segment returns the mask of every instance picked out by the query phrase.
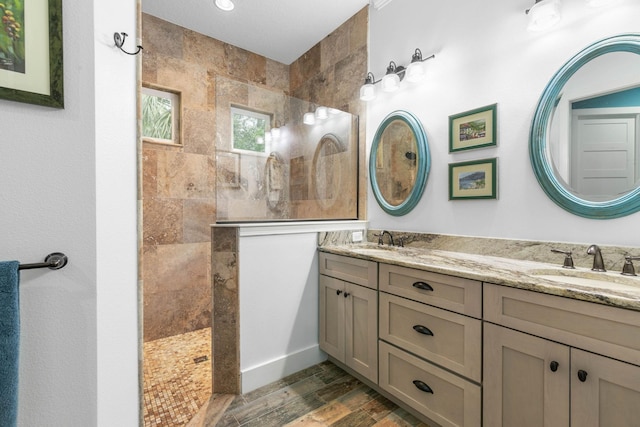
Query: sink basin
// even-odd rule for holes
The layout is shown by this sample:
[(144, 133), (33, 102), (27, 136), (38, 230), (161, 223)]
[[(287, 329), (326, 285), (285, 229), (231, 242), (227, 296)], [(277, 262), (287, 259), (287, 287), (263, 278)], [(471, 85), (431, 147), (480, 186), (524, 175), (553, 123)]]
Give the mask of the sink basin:
[(542, 269), (527, 272), (530, 275), (542, 279), (564, 284), (611, 289), (631, 287), (638, 289), (640, 286), (640, 277), (636, 276), (626, 276), (613, 272), (595, 272), (588, 270), (577, 269), (575, 270), (568, 269), (564, 270)]

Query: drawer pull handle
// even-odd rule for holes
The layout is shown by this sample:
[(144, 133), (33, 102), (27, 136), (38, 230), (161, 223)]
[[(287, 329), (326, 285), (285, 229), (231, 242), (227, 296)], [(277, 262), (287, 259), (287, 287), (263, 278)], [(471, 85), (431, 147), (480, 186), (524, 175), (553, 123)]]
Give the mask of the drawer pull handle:
[(581, 382), (585, 382), (588, 374), (587, 373), (586, 371), (582, 370), (578, 370), (577, 375), (579, 379)]
[(418, 389), (424, 392), (434, 394), (433, 390), (425, 383), (422, 381), (418, 380), (414, 380), (413, 383)]
[(342, 292), (342, 290), (336, 290), (336, 295), (340, 295)]
[(550, 364), (550, 369), (552, 372), (556, 372), (558, 370), (559, 364), (557, 361), (552, 361)]
[(414, 287), (421, 290), (431, 291), (435, 290), (429, 284), (421, 281), (413, 283), (413, 287)]
[(414, 325), (413, 328), (415, 331), (421, 334), (432, 336), (434, 335), (432, 331), (428, 328), (422, 325)]

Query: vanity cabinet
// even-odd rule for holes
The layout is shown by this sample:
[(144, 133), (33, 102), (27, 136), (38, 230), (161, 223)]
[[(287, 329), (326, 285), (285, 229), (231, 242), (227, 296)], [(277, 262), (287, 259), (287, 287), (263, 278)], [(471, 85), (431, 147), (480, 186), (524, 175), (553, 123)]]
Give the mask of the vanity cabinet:
[(480, 318), (482, 310), (482, 284), (476, 281), (382, 263), (379, 266), (379, 336), (380, 363), (379, 384), (381, 388), (430, 419), (444, 426), (481, 426), (481, 371), (482, 339)]
[(320, 269), (319, 287), (320, 291), (319, 300), (319, 345), (322, 350), (374, 383), (378, 382), (377, 319), (377, 263), (330, 254), (321, 253), (319, 257)]
[(483, 425), (488, 426), (572, 426), (576, 427), (619, 426), (635, 426), (640, 418), (640, 323), (640, 312), (633, 311), (495, 285), (484, 284), (484, 370)]

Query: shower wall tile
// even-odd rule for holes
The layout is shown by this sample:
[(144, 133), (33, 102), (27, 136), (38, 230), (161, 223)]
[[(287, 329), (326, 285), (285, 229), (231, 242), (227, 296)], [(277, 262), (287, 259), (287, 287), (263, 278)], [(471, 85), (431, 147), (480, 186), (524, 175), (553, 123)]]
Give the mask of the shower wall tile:
[(157, 79), (157, 56), (155, 53), (147, 52), (146, 49), (142, 51), (143, 64), (142, 71), (142, 81), (148, 84), (151, 83), (156, 83)]
[(206, 110), (199, 110), (188, 108), (184, 108), (182, 113), (183, 123), (183, 128), (184, 152), (211, 156), (215, 156), (214, 134), (215, 136), (215, 112), (208, 109)]
[(315, 75), (319, 71), (321, 70), (321, 52), (320, 43), (318, 43), (290, 65), (290, 71), (291, 89), (293, 93)]
[(321, 65), (320, 70), (324, 71), (345, 58), (349, 53), (350, 31), (353, 25), (350, 22), (342, 26), (329, 35), (320, 43), (321, 59)]
[(158, 151), (157, 155), (158, 159), (158, 173), (157, 177), (158, 187), (158, 196), (161, 197), (187, 199), (192, 198), (202, 198), (215, 199), (215, 168), (214, 161), (208, 156), (178, 152), (162, 151)]
[(262, 85), (266, 85), (267, 81), (266, 64), (266, 58), (251, 52), (247, 52), (247, 78), (250, 83), (254, 83)]
[[(359, 89), (362, 79), (354, 79), (354, 76), (363, 75), (362, 70), (367, 68), (367, 47), (364, 46), (336, 64), (335, 67), (335, 78), (336, 84), (334, 90), (335, 101), (340, 104), (347, 104), (359, 99)], [(353, 83), (357, 80), (357, 84)]]
[(210, 243), (202, 243), (176, 244), (147, 246), (144, 251), (145, 264), (143, 268), (145, 293), (156, 293), (170, 291), (177, 291), (183, 289), (195, 290), (199, 288), (209, 288), (211, 266), (210, 261)]
[(184, 61), (192, 64), (196, 64), (205, 68), (213, 68), (218, 74), (226, 69), (225, 43), (216, 39), (211, 38), (184, 28)]
[(226, 70), (226, 74), (232, 76), (236, 79), (247, 82), (248, 77), (247, 69), (248, 61), (248, 52), (238, 47), (227, 44), (224, 45), (227, 69)]
[(153, 16), (146, 14), (142, 14), (142, 24), (144, 52), (153, 53), (164, 57), (177, 58), (182, 58), (183, 54), (183, 30), (182, 28)]
[[(199, 65), (172, 58), (163, 58), (161, 67), (158, 67), (157, 74), (157, 84), (177, 91), (181, 92), (181, 101), (183, 107), (197, 107), (206, 108), (207, 104), (207, 94), (208, 90), (207, 69)], [(189, 79), (184, 77), (189, 75)]]
[(288, 94), (290, 90), (289, 66), (267, 58), (266, 63), (266, 84), (267, 86), (281, 91), (286, 94)]
[(178, 199), (159, 199), (151, 197), (147, 197), (143, 199), (143, 213), (144, 217), (143, 228), (143, 245), (163, 245), (183, 242), (183, 208), (182, 201)]
[(210, 242), (210, 229), (211, 224), (215, 223), (216, 213), (216, 205), (215, 201), (206, 199), (188, 199), (183, 201), (183, 213), (184, 217), (183, 228), (183, 243)]
[(142, 188), (143, 194), (143, 198), (154, 197), (157, 195), (157, 151), (143, 146), (142, 157), (142, 166), (143, 184)]
[(367, 46), (368, 42), (368, 27), (369, 19), (368, 8), (366, 7), (358, 12), (353, 18), (348, 21), (348, 24), (353, 24), (350, 28), (350, 52), (352, 53), (355, 51)]

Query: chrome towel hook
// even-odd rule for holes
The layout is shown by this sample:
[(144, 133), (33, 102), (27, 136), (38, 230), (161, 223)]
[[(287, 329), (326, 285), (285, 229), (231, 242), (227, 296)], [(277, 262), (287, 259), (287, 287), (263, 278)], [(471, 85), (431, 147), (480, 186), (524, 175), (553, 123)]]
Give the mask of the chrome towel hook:
[(133, 52), (127, 52), (123, 47), (125, 40), (128, 35), (127, 34), (123, 32), (119, 33), (115, 32), (117, 33), (114, 33), (114, 38), (115, 46), (117, 47), (123, 52), (129, 55), (137, 55), (143, 48), (142, 46), (138, 45), (137, 47), (137, 51)]

